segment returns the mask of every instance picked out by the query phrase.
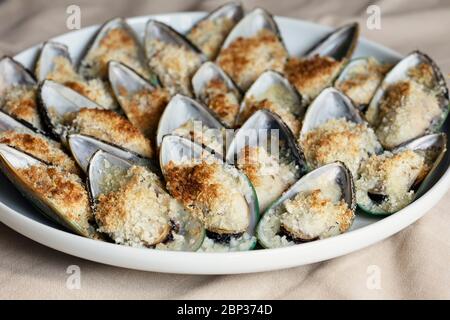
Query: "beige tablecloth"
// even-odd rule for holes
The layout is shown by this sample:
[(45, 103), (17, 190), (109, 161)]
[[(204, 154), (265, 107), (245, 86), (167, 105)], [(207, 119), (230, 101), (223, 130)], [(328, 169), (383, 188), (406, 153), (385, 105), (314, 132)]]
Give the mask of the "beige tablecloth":
[[(107, 266), (69, 256), (42, 246), (0, 224), (0, 298), (80, 298), (85, 299), (108, 298), (214, 298), (248, 298), (252, 299), (279, 298), (295, 299), (314, 298), (450, 298), (450, 192), (443, 200), (418, 222), (391, 238), (358, 252), (326, 262), (286, 270), (256, 274), (227, 276), (196, 276), (174, 275), (141, 272)], [(335, 25), (356, 20), (361, 23), (363, 36), (381, 43), (405, 54), (416, 48), (424, 50), (436, 60), (446, 74), (450, 72), (450, 0), (413, 1), (409, 0), (353, 1), (266, 0), (262, 1), (244, 1), (247, 7), (263, 6), (275, 14), (311, 20), (322, 24)], [(217, 6), (222, 1), (164, 0), (117, 1), (105, 0), (64, 1), (44, 0), (2, 0), (0, 4), (0, 54), (13, 54), (29, 46), (66, 31), (66, 7), (71, 4), (81, 5), (83, 26), (99, 23), (113, 16), (129, 16), (185, 10), (209, 10)], [(366, 30), (366, 9), (369, 3), (379, 5), (382, 13), (382, 30)], [(81, 269), (81, 290), (69, 290), (66, 285), (67, 275), (66, 270), (69, 265), (78, 265)]]

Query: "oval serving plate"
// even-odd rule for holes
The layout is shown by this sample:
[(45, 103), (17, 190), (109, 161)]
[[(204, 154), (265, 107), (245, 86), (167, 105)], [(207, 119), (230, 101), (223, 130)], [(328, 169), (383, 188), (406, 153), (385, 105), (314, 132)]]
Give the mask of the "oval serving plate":
[[(411, 224), (421, 217), (444, 196), (450, 185), (450, 157), (448, 152), (437, 169), (426, 193), (404, 209), (388, 217), (382, 219), (359, 214), (349, 232), (327, 239), (284, 248), (224, 253), (172, 252), (133, 248), (88, 239), (69, 233), (47, 220), (30, 205), (15, 189), (4, 176), (0, 174), (0, 220), (16, 231), (44, 245), (69, 254), (90, 260), (111, 265), (141, 270), (171, 273), (194, 274), (228, 274), (258, 272), (287, 268), (322, 261), (350, 253), (375, 243), (390, 236)], [(280, 30), (289, 52), (295, 56), (304, 52), (328, 32), (329, 28), (311, 23), (282, 17), (276, 17)], [(151, 18), (167, 23), (179, 31), (187, 31), (204, 13), (179, 13), (131, 18), (128, 22), (141, 38), (144, 33), (145, 23)], [(95, 32), (97, 25), (68, 33), (52, 39), (69, 45), (71, 54), (75, 61), (80, 57), (84, 46)], [(394, 62), (401, 58), (398, 53), (374, 43), (361, 39), (354, 57), (373, 56), (381, 61)], [(18, 54), (14, 57), (28, 67), (32, 66), (39, 47), (35, 46)], [(449, 121), (444, 124), (444, 132), (449, 133)]]

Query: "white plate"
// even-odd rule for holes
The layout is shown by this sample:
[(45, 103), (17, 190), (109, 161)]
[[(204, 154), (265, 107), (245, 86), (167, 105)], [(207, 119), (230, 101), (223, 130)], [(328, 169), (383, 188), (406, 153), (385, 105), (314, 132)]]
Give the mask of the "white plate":
[[(16, 231), (44, 245), (75, 256), (111, 265), (142, 270), (172, 273), (201, 274), (227, 274), (265, 271), (292, 267), (321, 261), (347, 254), (372, 244), (392, 235), (411, 224), (421, 217), (444, 196), (450, 185), (449, 155), (447, 154), (436, 173), (434, 186), (424, 195), (406, 208), (395, 214), (383, 219), (370, 218), (366, 216), (358, 216), (350, 232), (331, 238), (280, 249), (260, 250), (230, 253), (207, 253), (171, 252), (132, 248), (83, 238), (64, 231), (41, 216), (13, 187), (4, 176), (0, 176), (0, 220)], [(300, 54), (329, 31), (329, 28), (302, 21), (281, 17), (277, 19), (284, 40), (291, 54)], [(85, 45), (96, 30), (94, 26), (60, 36), (54, 39), (67, 44), (76, 61)], [(401, 56), (393, 51), (371, 42), (361, 39), (355, 56), (374, 56), (381, 60), (391, 62), (398, 60)], [(204, 13), (176, 13), (150, 17), (168, 23), (180, 31), (186, 31)], [(15, 58), (31, 68), (39, 47), (33, 47), (17, 55)], [(143, 35), (145, 23), (150, 16), (129, 19), (129, 22), (139, 35)], [(448, 120), (444, 129), (448, 133)]]

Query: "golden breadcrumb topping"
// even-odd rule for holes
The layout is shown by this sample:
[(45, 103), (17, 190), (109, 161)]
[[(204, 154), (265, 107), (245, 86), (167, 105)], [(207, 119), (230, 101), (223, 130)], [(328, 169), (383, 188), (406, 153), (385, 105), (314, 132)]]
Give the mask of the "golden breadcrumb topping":
[(254, 36), (247, 38), (240, 37), (235, 40), (226, 48), (221, 51), (216, 61), (222, 69), (236, 82), (238, 86), (245, 90), (258, 78), (260, 74), (267, 70), (272, 70), (282, 72), (287, 58), (287, 52), (282, 42), (276, 34), (271, 31), (264, 29)]
[(91, 227), (89, 222), (93, 218), (90, 206), (87, 192), (80, 178), (76, 175), (63, 170), (57, 167), (42, 165), (34, 165), (29, 167), (18, 169), (17, 172), (19, 176), (39, 197), (44, 199), (54, 207), (64, 218), (72, 223), (77, 225), (81, 235), (87, 236), (91, 234)]
[[(425, 157), (420, 153), (410, 150), (406, 150), (396, 153), (386, 152), (381, 155), (373, 155), (362, 164), (359, 173), (359, 178), (355, 183), (357, 191), (357, 202), (371, 211), (395, 212), (408, 205), (413, 199), (414, 195), (414, 191), (410, 189), (423, 170), (425, 162)], [(380, 203), (374, 203), (370, 198), (368, 193), (386, 196)]]
[[(52, 62), (53, 66), (51, 71), (47, 74), (46, 79), (54, 81), (60, 83), (64, 83), (67, 81), (77, 81), (81, 79), (81, 78), (77, 73), (74, 68), (71, 62), (67, 57), (61, 56), (55, 56)], [(36, 70), (39, 70), (40, 66), (39, 64)]]
[(47, 163), (61, 168), (71, 173), (78, 174), (80, 173), (79, 169), (75, 163), (61, 148), (60, 144), (45, 137), (37, 134), (21, 133), (10, 130), (0, 133), (0, 143), (5, 144), (18, 149), (31, 155)]
[(122, 28), (113, 28), (108, 31), (93, 50), (90, 50), (83, 62), (82, 60), (81, 71), (82, 75), (88, 78), (94, 78), (99, 77), (103, 79), (107, 77), (107, 65), (109, 61), (114, 60), (122, 63), (130, 67), (143, 76), (148, 78), (148, 72), (141, 63), (139, 53), (139, 45), (133, 35), (129, 31)]
[(288, 200), (283, 204), (285, 211), (281, 213), (281, 226), (294, 238), (300, 240), (312, 240), (318, 238), (325, 238), (343, 233), (349, 229), (354, 218), (354, 212), (350, 209), (345, 201), (341, 200), (336, 203), (324, 195), (320, 189), (298, 193), (293, 199)]
[(143, 89), (134, 93), (127, 92), (126, 88), (123, 87), (119, 88), (120, 93), (119, 98), (122, 108), (130, 121), (134, 125), (146, 136), (153, 140), (156, 132), (159, 120), (170, 98), (169, 94), (165, 89), (159, 88), (150, 91), (150, 90)]
[(249, 209), (242, 191), (242, 184), (244, 183), (239, 176), (235, 175), (228, 171), (220, 163), (203, 161), (199, 163), (194, 162), (178, 165), (170, 161), (165, 167), (165, 175), (168, 191), (177, 199), (183, 203), (185, 207), (189, 210), (204, 223), (206, 229), (221, 234), (233, 234), (243, 232), (247, 229), (249, 222)]
[(298, 176), (298, 169), (294, 161), (289, 161), (289, 159), (278, 159), (274, 156), (268, 153), (264, 147), (255, 147), (245, 146), (238, 156), (237, 166), (241, 171), (245, 173), (254, 186), (258, 199), (261, 212), (265, 210), (271, 203), (280, 197), (283, 192), (297, 180)]
[(88, 109), (84, 108), (77, 113), (75, 118), (72, 123), (73, 129), (76, 132), (83, 134), (92, 136), (96, 138), (122, 147), (146, 157), (153, 157), (153, 152), (150, 141), (134, 126), (125, 118), (110, 110), (94, 109)]
[(356, 105), (368, 105), (378, 87), (386, 74), (391, 68), (391, 64), (381, 64), (373, 58), (367, 58), (367, 64), (359, 64), (348, 71), (344, 79), (336, 84), (336, 88), (351, 98)]
[(370, 154), (375, 154), (381, 147), (373, 130), (368, 127), (366, 123), (358, 124), (348, 121), (343, 118), (338, 119), (332, 119), (328, 121), (307, 133), (305, 137), (298, 142), (303, 148), (307, 162), (315, 169), (323, 165), (337, 161), (342, 161), (355, 176), (362, 161), (368, 158)]
[(330, 57), (316, 55), (309, 58), (290, 58), (286, 64), (284, 71), (288, 79), (297, 89), (307, 101), (311, 101), (313, 99), (325, 88), (331, 85), (333, 80), (336, 78), (345, 62), (343, 61), (337, 61)]
[(118, 188), (98, 197), (98, 201), (95, 207), (95, 217), (100, 227), (99, 230), (108, 234), (113, 238), (115, 242), (137, 247), (148, 247), (165, 241), (171, 231), (170, 216), (175, 215), (171, 211), (180, 209), (172, 198), (163, 190), (159, 178), (153, 173), (142, 167), (133, 166), (126, 173), (119, 182)]
[(150, 68), (157, 74), (164, 87), (168, 89), (171, 94), (179, 93), (190, 96), (192, 95), (191, 82), (191, 77), (203, 62), (199, 54), (182, 46), (170, 43), (170, 44), (164, 42), (157, 39), (150, 39), (146, 45)]
[(398, 82), (388, 87), (384, 96), (380, 102), (378, 110), (368, 109), (366, 116), (369, 121), (376, 127), (375, 131), (382, 145), (386, 148), (393, 148), (404, 142), (408, 141), (424, 134), (436, 119), (439, 119), (442, 113), (438, 100), (435, 94), (416, 82), (407, 80)]
[(220, 79), (212, 79), (206, 86), (203, 93), (204, 97), (201, 97), (212, 111), (217, 115), (219, 119), (229, 127), (233, 127), (235, 123), (237, 115), (238, 115), (240, 106), (239, 105), (239, 93), (235, 92), (231, 90), (226, 86), (225, 82)]
[(206, 19), (201, 21), (193, 27), (188, 34), (187, 38), (203, 52), (210, 60), (214, 59), (217, 55), (224, 40), (235, 24), (233, 20), (227, 17), (223, 17), (215, 19)]
[(99, 79), (84, 80), (75, 70), (70, 60), (62, 56), (56, 56), (53, 61), (53, 70), (47, 75), (47, 79), (60, 83), (70, 88), (100, 105), (107, 108), (112, 109), (116, 107), (115, 102), (111, 94), (109, 86), (104, 82)]
[(5, 93), (3, 97), (0, 97), (0, 101), (1, 109), (5, 112), (17, 118), (25, 121), (31, 124), (36, 128), (42, 129), (42, 125), (36, 102), (36, 88), (33, 86), (16, 86), (8, 89)]

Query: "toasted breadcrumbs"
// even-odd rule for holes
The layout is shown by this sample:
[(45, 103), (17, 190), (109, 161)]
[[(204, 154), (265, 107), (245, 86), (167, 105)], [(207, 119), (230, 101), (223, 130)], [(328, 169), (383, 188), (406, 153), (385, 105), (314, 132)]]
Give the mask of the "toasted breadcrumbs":
[(356, 176), (360, 164), (372, 154), (378, 153), (381, 147), (373, 130), (368, 127), (366, 123), (358, 124), (348, 121), (343, 118), (333, 119), (328, 121), (307, 133), (306, 136), (300, 139), (299, 143), (303, 148), (307, 162), (312, 168), (317, 168), (323, 165), (337, 161), (341, 161), (347, 166), (354, 176)]
[(131, 123), (135, 126), (147, 137), (153, 140), (155, 135), (159, 120), (170, 98), (169, 94), (165, 89), (157, 88), (151, 91), (145, 89), (132, 93), (127, 92), (125, 88), (119, 88), (120, 93), (119, 100), (124, 111)]
[(92, 228), (89, 222), (93, 219), (87, 192), (81, 180), (77, 175), (69, 173), (57, 167), (42, 165), (34, 165), (29, 167), (18, 169), (17, 172), (19, 176), (26, 184), (30, 186), (35, 193), (48, 202), (67, 220), (78, 226), (81, 235), (88, 236), (92, 234)]
[(262, 109), (267, 109), (278, 115), (296, 136), (298, 134), (301, 128), (301, 120), (299, 114), (301, 107), (288, 90), (283, 85), (274, 85), (257, 97), (251, 96), (246, 98), (244, 108), (239, 116), (239, 122), (242, 124), (255, 112)]
[(351, 98), (354, 103), (359, 106), (362, 105), (368, 105), (378, 87), (386, 74), (390, 69), (392, 65), (379, 63), (376, 59), (371, 57), (367, 59), (367, 64), (359, 64), (350, 69), (343, 80), (336, 84), (336, 88)]
[(280, 214), (281, 225), (293, 238), (301, 240), (312, 240), (318, 238), (325, 238), (337, 235), (347, 231), (350, 227), (354, 218), (354, 212), (348, 207), (347, 203), (343, 200), (336, 202), (324, 195), (320, 189), (318, 189), (308, 192), (300, 192), (292, 199), (286, 201), (283, 205), (284, 209)]
[(187, 35), (187, 38), (195, 45), (211, 60), (215, 58), (220, 49), (220, 48), (226, 37), (235, 24), (233, 20), (227, 17), (221, 17), (223, 18), (211, 19), (206, 19), (201, 21), (193, 27)]
[(106, 108), (112, 109), (117, 108), (114, 99), (111, 94), (109, 86), (106, 83), (99, 79), (84, 80), (75, 70), (70, 60), (62, 56), (57, 56), (53, 62), (53, 70), (48, 74), (46, 79), (60, 83), (74, 90), (80, 94), (94, 101), (98, 104)]
[(81, 63), (80, 72), (85, 78), (100, 78), (105, 79), (107, 76), (107, 65), (109, 61), (114, 60), (122, 63), (128, 66), (146, 78), (149, 76), (148, 72), (141, 62), (141, 59), (139, 51), (139, 44), (137, 43), (135, 38), (129, 31), (122, 28), (111, 28), (103, 37), (95, 48), (89, 51), (87, 55)]
[(235, 40), (226, 48), (221, 51), (217, 59), (219, 65), (237, 84), (241, 88), (245, 90), (266, 70), (272, 70), (282, 72), (287, 58), (287, 52), (281, 41), (277, 35), (271, 31), (264, 29), (254, 36), (247, 38), (240, 37)]
[[(409, 150), (405, 150), (394, 154), (390, 152), (386, 152), (379, 156), (373, 155), (362, 164), (359, 173), (359, 178), (355, 184), (357, 192), (356, 196), (358, 204), (367, 210), (373, 212), (385, 212), (390, 213), (395, 212), (403, 208), (413, 201), (414, 194), (414, 190), (409, 190), (422, 171), (425, 159), (422, 154)], [(383, 200), (379, 202), (373, 202), (368, 193), (383, 195)]]
[(41, 135), (37, 134), (22, 133), (9, 130), (0, 133), (0, 143), (9, 145), (33, 156), (49, 164), (59, 167), (64, 170), (78, 175), (80, 172), (76, 164), (61, 148), (60, 144)]
[[(348, 230), (351, 225), (354, 218), (352, 208), (348, 208), (348, 205), (342, 201), (343, 196), (341, 186), (332, 179), (315, 179), (313, 188), (301, 191), (294, 196), (271, 208), (265, 213), (258, 227), (258, 237), (265, 247), (272, 248), (291, 246), (297, 243), (332, 236)], [(306, 180), (304, 186), (309, 185)]]
[(435, 74), (432, 65), (428, 63), (420, 63), (415, 67), (410, 69), (408, 73), (408, 76), (414, 81), (421, 84), (426, 87), (432, 89), (435, 84), (436, 80), (435, 78)]
[(150, 69), (157, 74), (164, 87), (169, 90), (170, 94), (180, 93), (188, 96), (192, 96), (191, 77), (200, 66), (202, 62), (200, 55), (195, 52), (184, 47), (173, 44), (168, 44), (156, 39), (152, 39), (147, 41), (146, 47), (147, 49), (147, 56), (149, 60), (149, 65)]
[(213, 161), (206, 161), (198, 162), (194, 160), (176, 164), (170, 161), (165, 167), (165, 173), (167, 188), (174, 197), (183, 203), (185, 207), (189, 210), (204, 223), (206, 229), (219, 234), (233, 234), (245, 232), (249, 224), (249, 209), (244, 196), (244, 187), (247, 182), (239, 175), (231, 169), (226, 169), (223, 164)]
[(280, 197), (282, 193), (298, 179), (298, 169), (294, 161), (289, 161), (288, 157), (281, 157), (278, 159), (273, 155), (269, 154), (264, 147), (252, 147), (246, 146), (238, 155), (237, 167), (247, 176), (254, 186), (258, 199), (260, 210), (262, 212), (274, 201)]
[(223, 123), (230, 127), (234, 127), (239, 110), (239, 93), (229, 89), (226, 85), (225, 82), (219, 79), (213, 79), (206, 85), (203, 94), (204, 95), (199, 98), (206, 103), (208, 106), (217, 116)]
[(187, 138), (198, 143), (199, 144), (204, 145), (218, 153), (223, 155), (224, 143), (224, 137), (225, 133), (224, 130), (214, 129), (202, 124), (202, 122), (191, 119), (185, 123), (178, 128), (173, 131), (172, 134)]
[(290, 58), (286, 64), (284, 71), (288, 79), (297, 89), (301, 93), (303, 98), (307, 101), (313, 100), (322, 90), (331, 85), (334, 79), (336, 78), (345, 62), (343, 61), (337, 61), (330, 57), (316, 55), (309, 58)]
[(36, 97), (36, 87), (32, 86), (15, 86), (7, 89), (2, 98), (0, 96), (0, 105), (2, 110), (8, 114), (32, 124), (35, 128), (42, 129), (42, 125), (39, 113), (37, 108)]
[(184, 210), (181, 206), (165, 192), (158, 177), (153, 173), (142, 167), (133, 166), (121, 177), (118, 188), (107, 193), (99, 196), (95, 208), (95, 217), (99, 227), (99, 231), (109, 234), (114, 241), (118, 243), (136, 247), (149, 247), (162, 242), (167, 239), (171, 231), (170, 218), (176, 214), (171, 211)]
[[(384, 96), (380, 102), (378, 110), (368, 109), (366, 116), (369, 122), (376, 127), (375, 131), (382, 145), (386, 148), (390, 149), (396, 147), (402, 143), (423, 135), (430, 127), (436, 119), (440, 119), (442, 112), (437, 98), (435, 94), (416, 82), (407, 80), (395, 83), (388, 87)], [(377, 112), (376, 116), (374, 112)]]
[(79, 111), (72, 122), (72, 130), (85, 135), (89, 135), (101, 140), (117, 145), (146, 157), (153, 157), (153, 152), (150, 141), (134, 126), (125, 118), (110, 110), (92, 109), (86, 109), (86, 108)]

